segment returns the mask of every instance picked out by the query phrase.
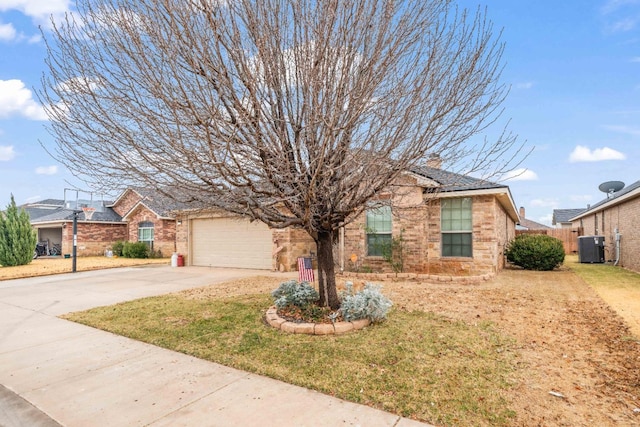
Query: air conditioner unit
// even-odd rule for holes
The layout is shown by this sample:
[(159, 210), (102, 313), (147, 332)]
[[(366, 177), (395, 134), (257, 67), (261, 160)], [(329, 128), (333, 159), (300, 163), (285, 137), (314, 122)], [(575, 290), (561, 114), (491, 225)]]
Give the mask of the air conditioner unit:
[(580, 236), (578, 239), (578, 243), (579, 263), (605, 263), (604, 246), (604, 236)]

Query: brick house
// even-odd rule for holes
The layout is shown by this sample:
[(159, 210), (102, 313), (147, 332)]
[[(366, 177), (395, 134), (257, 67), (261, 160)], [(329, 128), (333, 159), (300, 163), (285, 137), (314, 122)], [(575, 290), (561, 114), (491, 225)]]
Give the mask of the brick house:
[[(384, 260), (379, 251), (380, 243), (402, 236), (403, 246), (404, 272), (476, 276), (493, 274), (504, 267), (504, 247), (515, 235), (515, 225), (519, 219), (509, 187), (449, 172), (433, 167), (422, 167), (405, 174), (388, 193), (380, 195), (378, 204), (352, 220), (340, 231), (334, 252), (337, 270), (380, 271), (391, 271), (391, 267)], [(291, 228), (272, 230), (263, 224), (233, 217), (221, 211), (181, 211), (176, 214), (176, 246), (179, 253), (184, 254), (188, 265), (216, 266), (244, 268), (268, 268), (295, 272), (297, 258), (315, 253), (315, 244), (305, 231)]]
[[(77, 200), (72, 202), (56, 199), (47, 199), (39, 202), (23, 205), (22, 208), (29, 214), (32, 227), (36, 230), (38, 242), (46, 246), (50, 254), (71, 254), (73, 249), (73, 226), (74, 216), (77, 211), (77, 252), (78, 256), (103, 255), (113, 242), (120, 240), (126, 240), (127, 232), (127, 224), (123, 222), (120, 216), (101, 201), (85, 200)], [(96, 210), (91, 214), (81, 211), (80, 207), (92, 207)]]
[[(60, 249), (58, 254), (71, 254), (73, 247), (73, 228), (74, 212), (78, 212), (77, 221), (77, 255), (82, 256), (102, 255), (117, 241), (145, 241), (154, 251), (160, 251), (163, 256), (170, 256), (175, 250), (175, 220), (169, 211), (176, 208), (175, 204), (153, 191), (137, 188), (128, 188), (113, 202), (98, 200), (70, 200), (49, 199), (21, 206), (29, 215), (33, 227), (38, 235), (38, 241), (45, 243), (52, 249), (56, 244)], [(96, 210), (91, 214), (83, 212), (82, 207), (91, 207)]]
[(610, 195), (605, 199), (589, 207), (585, 210), (571, 218), (573, 228), (582, 227), (584, 236), (605, 236), (605, 260), (611, 261), (615, 264), (640, 273), (640, 226), (640, 180), (620, 190)]

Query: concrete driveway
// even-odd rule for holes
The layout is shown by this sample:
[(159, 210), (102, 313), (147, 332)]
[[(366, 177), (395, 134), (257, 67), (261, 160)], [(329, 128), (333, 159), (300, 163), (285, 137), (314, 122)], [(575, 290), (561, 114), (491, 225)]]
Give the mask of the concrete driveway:
[(114, 269), (0, 282), (0, 426), (236, 426), (324, 426), (345, 425), (405, 427), (422, 424), (368, 407), (347, 402), (271, 379), (236, 370), (57, 318), (61, 314), (255, 275), (274, 274), (286, 279), (292, 275), (260, 271), (187, 267), (154, 266)]

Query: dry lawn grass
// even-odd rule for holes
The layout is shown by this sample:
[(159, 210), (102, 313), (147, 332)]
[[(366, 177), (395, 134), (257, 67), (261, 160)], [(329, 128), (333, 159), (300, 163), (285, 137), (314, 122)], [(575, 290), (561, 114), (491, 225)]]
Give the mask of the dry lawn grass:
[[(475, 285), (385, 280), (383, 291), (396, 304), (389, 323), (395, 327), (392, 336), (372, 346), (365, 341), (359, 344), (359, 351), (370, 361), (366, 367), (345, 364), (337, 374), (379, 371), (383, 377), (366, 377), (372, 393), (382, 393), (382, 398), (321, 386), (320, 390), (441, 425), (588, 426), (640, 426), (640, 341), (631, 332), (627, 323), (586, 282), (566, 267), (558, 272), (536, 272), (508, 269), (491, 281)], [(248, 298), (253, 303), (268, 304), (267, 294), (274, 288), (274, 278), (254, 278), (184, 292), (170, 297), (185, 302), (201, 302), (226, 301), (231, 304)], [(304, 351), (314, 342), (343, 339), (291, 336), (271, 331), (268, 339), (275, 339), (275, 353), (293, 351), (293, 364), (301, 364), (309, 372), (324, 371), (323, 363), (339, 365), (337, 354), (315, 355)], [(224, 363), (233, 364), (231, 354), (263, 348), (267, 341), (252, 330), (233, 332), (233, 325), (224, 324), (222, 335), (230, 341), (223, 345)], [(162, 326), (155, 334), (160, 337), (157, 343), (187, 352), (194, 335), (187, 335), (181, 344), (169, 344), (168, 331), (180, 327), (178, 335), (196, 323), (185, 314), (169, 314), (159, 313)], [(283, 354), (271, 354), (263, 360), (251, 352), (250, 361), (271, 370), (270, 376), (314, 388), (304, 373), (277, 365)], [(415, 345), (416, 334), (426, 350), (431, 343), (442, 346), (428, 351), (397, 371), (399, 356), (391, 350)], [(471, 371), (457, 370), (459, 359), (476, 363), (487, 355), (498, 364), (480, 376)], [(105, 311), (96, 326), (111, 330), (116, 322), (130, 328), (137, 322), (124, 320), (122, 314)], [(204, 321), (219, 318), (209, 304), (203, 304), (199, 315)], [(133, 317), (148, 319), (142, 308), (148, 301), (129, 310)], [(399, 385), (385, 387), (384, 380), (405, 374)], [(489, 390), (486, 380), (493, 372), (498, 377)], [(434, 396), (432, 403), (417, 402), (421, 396)], [(480, 349), (481, 340), (500, 344)], [(391, 402), (395, 393), (404, 397), (397, 404)], [(210, 346), (217, 345), (218, 339), (209, 337)], [(253, 328), (267, 328), (259, 320)], [(393, 318), (403, 320), (405, 326), (394, 323)], [(209, 357), (205, 346), (200, 357)], [(477, 386), (482, 395), (471, 391)], [(485, 404), (483, 395), (492, 400)], [(237, 350), (225, 351), (227, 345)], [(211, 321), (210, 329), (219, 321)], [(190, 308), (184, 312), (194, 315)], [(455, 339), (464, 336), (462, 343)], [(447, 381), (447, 388), (439, 387)]]
[[(72, 272), (72, 258), (66, 259), (62, 257), (53, 257), (51, 258), (37, 258), (27, 265), (11, 267), (0, 267), (0, 280), (5, 280), (30, 277), (66, 273)], [(111, 268), (150, 264), (170, 264), (170, 259), (134, 259), (118, 257), (78, 257), (76, 260), (76, 271), (84, 271)]]

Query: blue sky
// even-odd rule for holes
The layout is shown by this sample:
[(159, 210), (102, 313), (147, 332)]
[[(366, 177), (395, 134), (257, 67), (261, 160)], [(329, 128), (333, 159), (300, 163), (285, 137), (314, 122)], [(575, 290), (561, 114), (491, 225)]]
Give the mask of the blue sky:
[[(504, 119), (510, 119), (510, 130), (519, 135), (519, 139), (535, 149), (521, 165), (520, 175), (504, 182), (510, 186), (516, 205), (525, 207), (527, 219), (550, 224), (553, 209), (585, 207), (604, 198), (597, 185), (605, 181), (618, 180), (630, 184), (640, 179), (638, 164), (640, 155), (640, 0), (550, 0), (527, 1), (499, 0), (459, 0), (459, 6), (467, 7), (487, 6), (488, 15), (497, 30), (503, 29), (502, 41), (506, 43), (502, 80), (512, 88), (504, 106)], [(49, 15), (59, 16), (74, 7), (74, 2), (65, 0), (0, 0), (0, 208), (5, 208), (12, 192), (18, 204), (49, 198), (63, 198), (65, 188), (82, 185), (64, 167), (53, 160), (41, 145), (53, 149), (53, 139), (44, 128), (45, 118), (34, 91), (40, 84), (46, 51), (38, 29), (39, 24), (48, 27)]]

